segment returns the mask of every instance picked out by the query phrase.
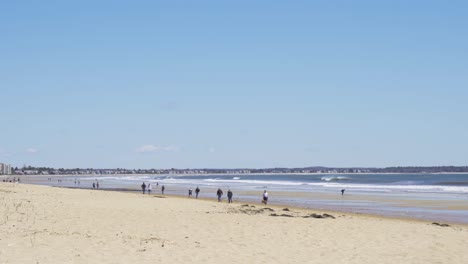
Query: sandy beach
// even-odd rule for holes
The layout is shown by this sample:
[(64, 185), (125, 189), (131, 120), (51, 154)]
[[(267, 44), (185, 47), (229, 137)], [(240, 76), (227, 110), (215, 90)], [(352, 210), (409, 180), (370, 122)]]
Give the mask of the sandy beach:
[(269, 206), (254, 204), (218, 202), (210, 200), (199, 200), (168, 196), (64, 188), (8, 183), (0, 183), (0, 263), (223, 263), (444, 263), (468, 263), (468, 226), (452, 224), (448, 226), (435, 225), (431, 222), (342, 213)]

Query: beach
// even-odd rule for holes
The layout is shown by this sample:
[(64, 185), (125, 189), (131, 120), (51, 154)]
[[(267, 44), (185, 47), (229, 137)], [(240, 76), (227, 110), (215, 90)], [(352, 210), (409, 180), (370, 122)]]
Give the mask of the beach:
[[(292, 206), (307, 209), (338, 211), (346, 213), (356, 213), (378, 215), (386, 217), (409, 218), (431, 221), (439, 221), (463, 224), (468, 224), (468, 174), (449, 174), (445, 175), (433, 174), (342, 174), (338, 175), (316, 174), (262, 174), (238, 175), (234, 174), (180, 175), (169, 174), (163, 175), (143, 174), (139, 175), (21, 175), (21, 182), (23, 183), (82, 189), (92, 189), (94, 184), (100, 183), (99, 189), (118, 191), (139, 192), (141, 183), (151, 184), (154, 193), (161, 193), (161, 187), (165, 185), (165, 194), (183, 197), (187, 195), (189, 188), (201, 187), (200, 198), (215, 198), (216, 190), (220, 188), (226, 193), (229, 188), (233, 191), (236, 200), (247, 203), (258, 202), (263, 190), (268, 190), (273, 196), (271, 204), (282, 206)], [(14, 180), (15, 177), (0, 176), (0, 180)], [(345, 189), (344, 196), (340, 191)]]
[(157, 194), (145, 195), (138, 193), (63, 188), (11, 183), (0, 183), (0, 263), (218, 263), (222, 262), (235, 263), (468, 263), (468, 227), (462, 224), (436, 225), (431, 222), (405, 219), (398, 219), (358, 214), (321, 211), (265, 205), (258, 203), (238, 203), (228, 204), (226, 200), (221, 203), (211, 200), (191, 199)]

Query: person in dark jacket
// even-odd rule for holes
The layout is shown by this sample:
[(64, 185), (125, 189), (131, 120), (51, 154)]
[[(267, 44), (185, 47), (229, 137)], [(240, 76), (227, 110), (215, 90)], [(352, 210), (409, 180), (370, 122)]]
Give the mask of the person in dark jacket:
[(218, 202), (221, 202), (221, 198), (223, 194), (223, 192), (219, 187), (217, 191)]
[(227, 193), (228, 201), (228, 203), (232, 203), (232, 199), (233, 195), (232, 191), (229, 189)]

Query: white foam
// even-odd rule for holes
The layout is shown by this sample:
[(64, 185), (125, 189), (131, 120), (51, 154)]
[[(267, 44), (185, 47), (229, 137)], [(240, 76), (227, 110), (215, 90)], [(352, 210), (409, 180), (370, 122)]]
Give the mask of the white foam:
[(468, 187), (460, 186), (452, 186), (430, 185), (384, 185), (362, 184), (340, 183), (330, 183), (309, 183), (309, 185), (314, 186), (319, 186), (329, 188), (337, 188), (358, 189), (364, 191), (380, 191), (396, 190), (403, 191), (426, 192), (432, 192), (455, 193), (468, 193)]
[(351, 178), (344, 176), (324, 176), (320, 179), (323, 181), (328, 181), (326, 182), (332, 181), (347, 180)]
[(220, 179), (205, 179), (202, 181), (206, 182), (210, 182), (227, 183), (240, 183), (244, 184), (261, 185), (282, 185), (297, 186), (305, 184), (303, 182), (283, 181), (272, 181), (252, 180), (240, 180)]

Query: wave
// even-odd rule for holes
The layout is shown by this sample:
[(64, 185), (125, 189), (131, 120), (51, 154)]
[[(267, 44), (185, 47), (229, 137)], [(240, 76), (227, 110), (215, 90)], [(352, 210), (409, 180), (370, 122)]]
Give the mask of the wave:
[[(133, 181), (148, 180), (153, 178), (150, 176), (143, 176), (137, 175), (139, 176), (105, 176), (95, 177), (97, 180), (97, 178), (101, 180), (114, 180)], [(90, 179), (94, 179), (94, 177), (90, 176), (92, 177), (77, 177), (82, 180)]]
[[(244, 177), (231, 176), (228, 178), (223, 178), (219, 177), (190, 179), (181, 177), (161, 176), (158, 180), (153, 176), (146, 176), (119, 176), (99, 177), (99, 179), (109, 181), (137, 183), (142, 181), (154, 183), (159, 182), (162, 184), (166, 184), (194, 186), (198, 185), (215, 187), (222, 186), (226, 186), (242, 188), (263, 188), (267, 187), (271, 188), (282, 189), (311, 191), (318, 190), (335, 190), (346, 189), (350, 191), (379, 193), (389, 193), (393, 192), (400, 193), (435, 193), (468, 194), (468, 185), (466, 180), (455, 181), (440, 181), (431, 185), (426, 181), (399, 181), (387, 184), (383, 183), (357, 183), (349, 177), (343, 176), (324, 176), (320, 178), (311, 179), (312, 182), (306, 179), (298, 180), (247, 179)], [(93, 180), (95, 177), (78, 177), (83, 180), (88, 179)]]
[(216, 178), (214, 179), (205, 179), (202, 181), (210, 183), (234, 183), (247, 184), (251, 184), (260, 185), (258, 184), (265, 185), (292, 185), (296, 186), (306, 184), (308, 183), (293, 181), (281, 181), (261, 180), (240, 180), (222, 179)]
[(447, 181), (443, 182), (438, 182), (434, 184), (436, 185), (442, 185), (459, 186), (468, 186), (468, 181)]
[(350, 180), (351, 178), (344, 176), (324, 176), (320, 179), (323, 181), (327, 181), (328, 182), (333, 181), (337, 181)]
[(407, 181), (401, 181), (391, 183), (394, 185), (413, 185), (424, 184), (424, 181), (413, 181), (409, 180)]
[(454, 186), (432, 185), (380, 185), (370, 184), (334, 183), (330, 183), (309, 183), (309, 185), (318, 187), (335, 188), (339, 188), (352, 189), (362, 191), (378, 192), (381, 191), (385, 192), (392, 191), (417, 192), (423, 192), (446, 193), (459, 193), (463, 194), (468, 193), (468, 187), (460, 186)]

